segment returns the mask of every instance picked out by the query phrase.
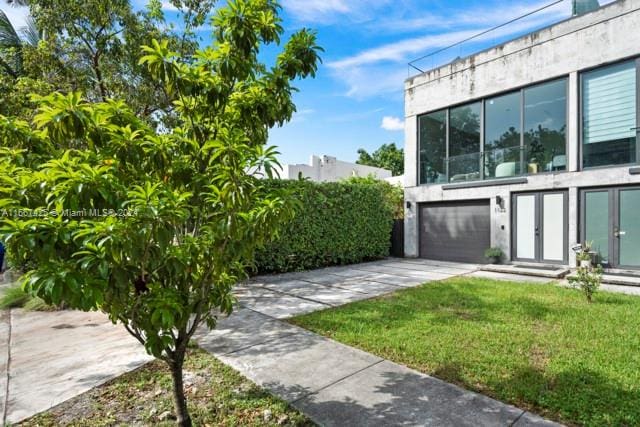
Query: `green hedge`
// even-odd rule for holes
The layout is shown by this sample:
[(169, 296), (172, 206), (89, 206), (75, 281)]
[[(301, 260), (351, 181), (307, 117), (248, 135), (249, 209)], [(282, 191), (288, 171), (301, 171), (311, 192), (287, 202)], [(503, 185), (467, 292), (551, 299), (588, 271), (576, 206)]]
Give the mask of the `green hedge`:
[(270, 181), (268, 185), (290, 189), (301, 202), (301, 208), (292, 222), (281, 231), (279, 238), (258, 252), (256, 258), (256, 269), (261, 273), (296, 271), (332, 265), (347, 264), (389, 256), (390, 236), (399, 193), (401, 190), (385, 182), (360, 178), (336, 183), (316, 183), (308, 181)]

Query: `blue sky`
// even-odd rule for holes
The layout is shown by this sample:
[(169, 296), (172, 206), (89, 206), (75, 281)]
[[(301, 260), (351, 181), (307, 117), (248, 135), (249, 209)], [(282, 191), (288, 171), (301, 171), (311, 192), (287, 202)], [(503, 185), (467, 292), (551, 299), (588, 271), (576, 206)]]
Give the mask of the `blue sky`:
[[(291, 122), (271, 132), (270, 143), (279, 147), (282, 163), (306, 163), (311, 154), (332, 155), (347, 161), (356, 160), (358, 147), (371, 151), (383, 144), (393, 142), (404, 146), (403, 123), (404, 119), (403, 82), (409, 76), (406, 62), (548, 4), (553, 0), (287, 0), (281, 0), (286, 35), (305, 26), (317, 30), (319, 43), (326, 51), (316, 79), (296, 82), (300, 92), (294, 96), (298, 111)], [(422, 69), (445, 63), (458, 56), (462, 57), (570, 16), (572, 1), (566, 0), (561, 3), (516, 23), (430, 59), (415, 64)], [(2, 7), (19, 26), (25, 11), (8, 7), (0, 0)], [(169, 19), (173, 13), (167, 1), (166, 12)], [(203, 28), (204, 42), (208, 41)]]

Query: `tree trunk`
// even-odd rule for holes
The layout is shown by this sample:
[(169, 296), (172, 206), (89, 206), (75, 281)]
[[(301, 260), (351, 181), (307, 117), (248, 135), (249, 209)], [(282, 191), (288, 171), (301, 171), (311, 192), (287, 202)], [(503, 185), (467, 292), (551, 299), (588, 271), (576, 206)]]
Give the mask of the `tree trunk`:
[(191, 427), (192, 423), (187, 406), (187, 402), (184, 391), (183, 380), (183, 365), (185, 354), (185, 352), (178, 350), (175, 356), (176, 360), (170, 365), (173, 382), (173, 388), (174, 404), (176, 412), (177, 424), (182, 427)]

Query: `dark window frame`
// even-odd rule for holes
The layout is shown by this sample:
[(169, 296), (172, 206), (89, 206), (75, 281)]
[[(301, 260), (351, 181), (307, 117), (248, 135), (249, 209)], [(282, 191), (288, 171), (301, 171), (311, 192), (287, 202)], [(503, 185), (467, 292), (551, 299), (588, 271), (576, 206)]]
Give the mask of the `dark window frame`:
[[(640, 57), (633, 56), (581, 70), (579, 71), (578, 86), (578, 171), (605, 169), (612, 168), (636, 166), (640, 164)], [(585, 167), (584, 164), (584, 108), (583, 104), (584, 98), (584, 75), (590, 72), (625, 63), (628, 62), (635, 62), (636, 68), (636, 151), (636, 162), (620, 164), (614, 164)]]
[[(511, 248), (511, 261), (520, 262), (539, 263), (553, 265), (568, 265), (569, 261), (568, 255), (569, 251), (569, 189), (564, 189), (535, 191), (515, 192), (511, 194), (511, 238), (510, 242)], [(550, 260), (544, 259), (544, 225), (542, 220), (544, 212), (544, 195), (562, 194), (563, 198), (563, 223), (566, 227), (563, 237), (563, 260)], [(534, 259), (517, 258), (517, 198), (520, 196), (534, 196), (535, 210), (535, 224), (539, 229), (535, 238)]]
[(579, 219), (578, 230), (578, 242), (584, 242), (586, 238), (586, 193), (604, 192), (608, 193), (609, 212), (608, 225), (608, 254), (609, 262), (603, 265), (606, 269), (621, 270), (640, 270), (639, 266), (630, 266), (619, 264), (620, 260), (620, 241), (612, 239), (611, 235), (618, 224), (619, 226), (620, 212), (620, 192), (627, 190), (640, 190), (639, 184), (630, 184), (626, 185), (620, 185), (580, 188), (578, 194)]
[[(480, 179), (467, 182), (481, 182), (486, 180), (484, 156), (485, 156), (486, 100), (517, 92), (520, 93), (521, 116), (520, 131), (520, 140), (521, 159), (524, 155), (524, 135), (523, 131), (524, 127), (524, 91), (531, 88), (558, 81), (564, 80), (566, 89), (566, 121), (565, 154), (567, 157), (567, 163), (564, 170), (558, 171), (547, 171), (534, 174), (524, 173), (513, 177), (539, 176), (569, 172), (569, 156), (570, 152), (569, 148), (570, 100), (570, 85), (571, 79), (568, 73), (557, 76), (526, 85), (502, 91), (489, 95), (454, 104), (422, 113), (416, 116), (416, 168), (417, 186), (444, 185), (450, 184), (448, 170), (449, 156), (449, 110), (479, 102), (481, 103), (480, 126)], [(445, 183), (421, 183), (420, 149), (421, 145), (420, 130), (420, 119), (424, 116), (445, 110), (447, 119), (446, 130), (447, 139), (446, 142), (446, 151), (447, 155), (445, 159), (447, 174)], [(581, 140), (581, 119), (578, 131), (580, 140)], [(579, 101), (579, 113), (581, 116), (581, 101)], [(578, 83), (581, 84), (580, 78)], [(579, 97), (581, 93), (579, 89)]]

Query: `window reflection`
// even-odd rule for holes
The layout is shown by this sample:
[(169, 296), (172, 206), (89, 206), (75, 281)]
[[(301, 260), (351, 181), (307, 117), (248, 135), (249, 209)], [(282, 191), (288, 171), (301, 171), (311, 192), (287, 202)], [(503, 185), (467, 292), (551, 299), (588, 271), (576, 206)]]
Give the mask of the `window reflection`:
[(498, 178), (518, 175), (522, 174), (520, 148), (521, 110), (520, 91), (509, 94), (486, 100), (485, 108), (485, 178)]
[(450, 122), (449, 161), (449, 177), (450, 182), (470, 181), (480, 179), (480, 128), (481, 102), (450, 109)]
[(525, 89), (524, 94), (524, 142), (526, 165), (526, 172), (532, 174), (543, 172), (561, 171), (566, 169), (566, 139), (567, 93), (566, 80), (561, 80)]
[(446, 181), (446, 110), (440, 111), (425, 115), (420, 118), (420, 184), (442, 183)]

